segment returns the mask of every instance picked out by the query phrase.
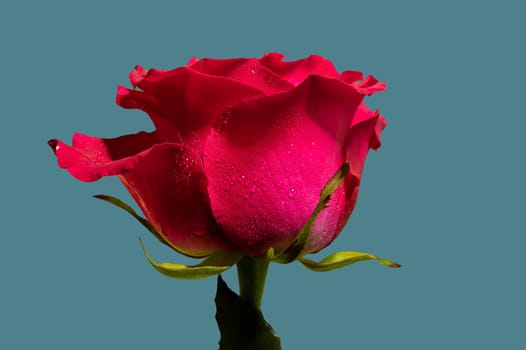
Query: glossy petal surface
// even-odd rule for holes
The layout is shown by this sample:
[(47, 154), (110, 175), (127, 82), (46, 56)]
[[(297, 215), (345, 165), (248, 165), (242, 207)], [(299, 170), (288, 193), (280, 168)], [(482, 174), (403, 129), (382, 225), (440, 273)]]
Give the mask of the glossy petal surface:
[[(185, 66), (170, 70), (148, 69), (138, 66), (128, 75), (132, 88), (118, 87), (116, 101), (122, 107), (144, 110), (152, 120), (156, 130), (106, 139), (76, 133), (70, 146), (56, 139), (49, 142), (57, 157), (59, 165), (81, 181), (94, 181), (105, 176), (118, 176), (152, 225), (154, 233), (158, 233), (176, 250), (194, 256), (202, 256), (216, 251), (241, 249), (244, 253), (255, 256), (265, 255), (271, 247), (278, 254), (288, 248), (308, 221), (308, 234), (302, 235), (300, 254), (318, 251), (331, 243), (344, 227), (356, 203), (364, 164), (369, 150), (380, 147), (380, 135), (386, 124), (379, 112), (370, 110), (363, 102), (364, 97), (385, 90), (385, 84), (374, 77), (350, 70), (339, 73), (330, 61), (317, 55), (287, 62), (280, 53), (269, 53), (260, 58), (202, 59), (192, 57)], [(347, 171), (340, 178), (339, 186), (313, 217), (313, 212), (320, 201), (320, 190), (344, 163)]]
[[(207, 155), (204, 159), (205, 171), (209, 180), (209, 192), (214, 215), (229, 239), (254, 256), (262, 254), (272, 246), (279, 251), (287, 246), (306, 222), (319, 199), (320, 190), (346, 159), (346, 145), (351, 130), (350, 126), (363, 97), (354, 87), (337, 80), (311, 75), (298, 87), (288, 92), (248, 102), (226, 111), (220, 118), (208, 140)], [(313, 241), (318, 243), (309, 245), (309, 250), (316, 250), (334, 238), (348, 213), (343, 214), (342, 210), (353, 196), (355, 189), (351, 183), (339, 189), (333, 196), (328, 208), (322, 212), (316, 220)]]
[[(148, 144), (153, 134), (142, 133), (114, 139), (100, 139), (76, 133), (71, 147), (59, 141), (53, 141), (59, 164), (80, 180), (85, 181), (94, 181), (103, 176), (118, 175), (149, 221), (169, 242), (189, 255), (201, 256), (216, 250), (228, 250), (232, 247), (224, 238), (211, 213), (207, 191), (207, 180), (202, 170), (201, 158), (182, 145), (167, 143), (157, 144), (141, 152), (130, 155), (128, 153), (141, 150), (141, 140), (143, 146)], [(135, 145), (129, 141), (136, 141)]]

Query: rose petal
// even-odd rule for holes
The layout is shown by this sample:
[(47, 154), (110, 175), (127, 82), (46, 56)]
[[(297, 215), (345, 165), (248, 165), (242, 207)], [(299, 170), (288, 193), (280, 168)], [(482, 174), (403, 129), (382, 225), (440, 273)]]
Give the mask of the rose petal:
[[(117, 88), (117, 92), (116, 99), (117, 104), (124, 108), (133, 109), (138, 109), (142, 110), (146, 112), (155, 112), (158, 107), (158, 102), (154, 95), (145, 93), (146, 92), (130, 89), (119, 85)], [(142, 80), (135, 80), (136, 83), (140, 83)]]
[(373, 118), (376, 120), (375, 130), (372, 138), (371, 139), (370, 148), (377, 150), (381, 144), (380, 134), (386, 126), (387, 124), (384, 118), (380, 115), (378, 111), (374, 112), (371, 110), (362, 102), (359, 107), (356, 114), (352, 121), (351, 126), (352, 127), (358, 124), (366, 121)]
[(192, 66), (194, 63), (198, 61), (198, 58), (196, 56), (192, 56), (189, 60), (186, 65), (188, 67)]
[(369, 75), (364, 79), (360, 81), (355, 81), (352, 85), (356, 87), (358, 91), (362, 93), (367, 95), (371, 95), (374, 93), (384, 91), (386, 88), (386, 83), (384, 82), (380, 82), (373, 76)]
[(172, 244), (189, 255), (202, 256), (217, 250), (234, 250), (224, 237), (211, 212), (209, 198), (207, 192), (207, 180), (202, 170), (202, 162), (198, 155), (181, 145), (167, 143), (156, 145), (144, 153), (137, 156), (136, 165), (129, 171), (119, 177), (136, 201), (149, 221)]
[(104, 176), (118, 175), (149, 221), (166, 239), (179, 249), (190, 255), (201, 256), (216, 250), (232, 250), (212, 216), (206, 187), (207, 181), (202, 169), (200, 157), (183, 146), (170, 143), (157, 144), (144, 150), (144, 146), (151, 145), (154, 135), (143, 132), (135, 135), (129, 135), (113, 139), (102, 139), (80, 134), (74, 134), (73, 146), (69, 146), (57, 140), (50, 140), (50, 146), (54, 149), (60, 167), (65, 168), (78, 179), (84, 181), (94, 181)]
[(374, 136), (371, 140), (370, 148), (377, 150), (381, 145), (381, 139), (380, 135), (387, 125), (386, 121), (382, 115), (379, 115), (375, 128)]
[[(297, 234), (311, 214), (319, 199), (320, 190), (345, 160), (345, 143), (354, 114), (364, 97), (354, 87), (338, 80), (312, 75), (291, 92), (267, 97), (242, 104), (226, 112), (218, 122), (208, 141), (208, 156), (204, 158), (205, 172), (209, 180), (209, 191), (213, 213), (229, 239), (254, 256), (262, 254), (270, 247), (280, 250), (285, 248)], [(334, 195), (329, 208), (322, 212), (316, 222), (322, 222), (324, 227), (316, 226), (318, 231), (323, 230), (332, 238), (340, 224), (337, 210), (352, 194), (345, 194), (346, 187), (341, 187)]]
[(340, 76), (339, 79), (344, 81), (350, 84), (356, 81), (364, 79), (363, 78), (363, 73), (359, 71), (358, 71), (346, 70), (348, 71), (344, 71)]
[[(357, 111), (352, 122), (345, 141), (346, 159), (349, 163), (350, 167), (350, 175), (344, 184), (345, 188), (345, 192), (337, 192), (331, 199), (330, 206), (336, 206), (332, 212), (326, 210), (321, 212), (314, 224), (311, 236), (311, 240), (306, 245), (305, 251), (314, 253), (322, 249), (332, 242), (342, 230), (354, 208), (358, 195), (360, 182), (366, 157), (370, 148), (377, 149), (380, 145), (380, 134), (385, 126), (385, 121), (378, 112), (374, 112), (368, 109), (362, 101)], [(334, 227), (333, 231), (324, 228), (327, 226)]]
[(184, 67), (173, 70), (165, 71), (150, 69), (143, 79), (137, 82), (137, 86), (143, 91), (130, 90), (119, 86), (116, 102), (124, 108), (138, 108), (148, 113), (156, 127), (159, 139), (168, 142), (184, 143), (196, 150), (200, 149), (216, 117), (226, 108), (241, 101), (247, 100), (265, 95), (260, 90), (226, 78), (207, 75)]
[(146, 71), (142, 66), (136, 65), (134, 71), (130, 72), (129, 77), (130, 83), (131, 81), (132, 86), (136, 86), (143, 80), (147, 73), (147, 69)]
[(58, 140), (51, 140), (48, 142), (56, 155), (58, 163), (60, 167), (68, 170), (73, 176), (79, 180), (88, 182), (95, 181), (104, 176), (110, 176), (120, 174), (133, 168), (136, 161), (135, 155), (149, 148), (156, 143), (156, 135), (153, 133), (139, 132), (140, 133), (109, 139), (99, 138), (87, 135), (76, 133), (73, 136), (72, 147)]
[(337, 78), (339, 75), (334, 66), (330, 61), (318, 55), (312, 55), (306, 58), (293, 61), (285, 62), (283, 61), (284, 55), (277, 53), (269, 53), (260, 58), (260, 63), (278, 75), (287, 80), (295, 86), (296, 86), (302, 82), (310, 75), (316, 74), (321, 76)]
[(293, 86), (290, 82), (261, 64), (259, 60), (254, 58), (218, 59), (205, 58), (194, 62), (190, 69), (206, 74), (226, 78), (239, 82), (257, 89), (267, 94), (274, 94), (291, 89)]

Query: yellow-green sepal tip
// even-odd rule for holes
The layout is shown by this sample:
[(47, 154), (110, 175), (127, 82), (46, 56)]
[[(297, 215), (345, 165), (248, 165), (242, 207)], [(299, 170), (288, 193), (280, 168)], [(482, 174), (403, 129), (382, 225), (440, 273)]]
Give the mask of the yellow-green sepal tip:
[(386, 259), (380, 258), (368, 253), (344, 251), (345, 252), (338, 252), (330, 255), (318, 262), (302, 257), (297, 259), (307, 268), (313, 271), (320, 272), (335, 270), (355, 263), (361, 261), (376, 260), (381, 264), (390, 267), (397, 268), (402, 266), (395, 262)]
[(230, 268), (235, 264), (243, 257), (243, 253), (218, 251), (211, 254), (200, 263), (196, 265), (187, 265), (168, 262), (162, 262), (158, 263), (153, 260), (147, 251), (141, 239), (138, 238), (145, 256), (151, 265), (159, 272), (170, 277), (180, 279), (200, 279), (220, 274)]

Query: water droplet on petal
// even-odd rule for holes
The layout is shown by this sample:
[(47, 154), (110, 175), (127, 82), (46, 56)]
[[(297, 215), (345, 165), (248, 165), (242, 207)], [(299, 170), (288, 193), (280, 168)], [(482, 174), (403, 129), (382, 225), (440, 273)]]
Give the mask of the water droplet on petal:
[(201, 237), (205, 236), (207, 232), (206, 231), (201, 229), (198, 229), (194, 231), (193, 234), (199, 237)]

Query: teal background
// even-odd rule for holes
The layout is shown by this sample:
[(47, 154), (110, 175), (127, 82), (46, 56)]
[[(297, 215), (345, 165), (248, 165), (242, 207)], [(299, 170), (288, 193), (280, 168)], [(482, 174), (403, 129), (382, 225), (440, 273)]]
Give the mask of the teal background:
[[(157, 244), (130, 216), (90, 196), (101, 192), (132, 202), (115, 177), (88, 184), (78, 182), (59, 167), (46, 142), (51, 137), (69, 142), (74, 131), (107, 137), (153, 129), (144, 113), (121, 109), (114, 103), (117, 84), (128, 85), (127, 75), (136, 63), (148, 67), (171, 68), (185, 64), (191, 56), (206, 57), (259, 56), (268, 51), (280, 51), (292, 60), (316, 52), (332, 60), (339, 70), (356, 69), (388, 82), (388, 91), (367, 100), (371, 108), (379, 107), (389, 122), (380, 151), (369, 154), (357, 208), (342, 235), (322, 255), (339, 250), (367, 251), (404, 264), (398, 271), (370, 262), (323, 274), (308, 271), (298, 264), (271, 266), (263, 307), (265, 315), (282, 337), (283, 349), (519, 349), (525, 346), (524, 318), (525, 176), (524, 144), (525, 10), (518, 1), (358, 1), (291, 2), (259, 1), (138, 2), (134, 1), (2, 1), (0, 8), (0, 103), (1, 123), (0, 349), (216, 349), (219, 336), (214, 319), (215, 278), (196, 281), (173, 280), (156, 273), (144, 258), (136, 237), (140, 235), (155, 259), (190, 262)], [(232, 287), (236, 287), (234, 270), (224, 275)]]

